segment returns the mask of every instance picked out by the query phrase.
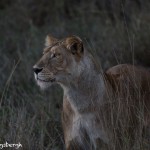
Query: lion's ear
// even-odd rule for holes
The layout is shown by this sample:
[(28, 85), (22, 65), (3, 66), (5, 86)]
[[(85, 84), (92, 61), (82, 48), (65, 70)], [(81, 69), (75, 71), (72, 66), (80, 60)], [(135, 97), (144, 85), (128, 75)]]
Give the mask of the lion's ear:
[(65, 44), (66, 42), (66, 47), (70, 50), (73, 55), (77, 54), (77, 55), (81, 56), (82, 55), (84, 50), (83, 46), (83, 42), (82, 41), (79, 37), (75, 36), (71, 36), (71, 37), (66, 38)]
[(58, 41), (57, 39), (50, 35), (47, 35), (45, 41), (45, 45), (46, 47), (50, 46), (54, 44)]

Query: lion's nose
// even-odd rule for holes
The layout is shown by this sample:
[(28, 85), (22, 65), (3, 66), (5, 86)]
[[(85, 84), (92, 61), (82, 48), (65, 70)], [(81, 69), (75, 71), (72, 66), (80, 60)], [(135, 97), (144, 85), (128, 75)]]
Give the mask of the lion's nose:
[(43, 68), (40, 68), (36, 66), (33, 66), (33, 71), (37, 74), (43, 70)]

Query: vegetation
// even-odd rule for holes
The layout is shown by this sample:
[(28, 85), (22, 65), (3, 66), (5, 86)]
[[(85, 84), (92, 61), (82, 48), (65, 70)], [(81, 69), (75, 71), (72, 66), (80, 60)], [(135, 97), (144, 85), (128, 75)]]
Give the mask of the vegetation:
[(126, 0), (116, 0), (115, 2), (112, 0), (96, 0), (92, 1), (88, 0), (78, 0), (74, 1), (68, 0), (25, 0), (27, 1), (19, 0), (0, 0), (0, 55), (0, 107), (0, 143), (16, 143), (20, 142), (23, 146), (23, 149), (31, 150), (40, 149), (38, 150), (48, 149), (55, 150), (63, 149), (63, 135), (60, 120), (60, 107), (62, 103), (62, 90), (60, 87), (54, 86), (45, 92), (40, 90), (35, 83), (33, 74), (32, 67), (42, 53), (45, 36), (49, 33), (57, 37), (64, 37), (68, 35), (78, 35), (83, 39), (87, 49), (94, 55), (97, 56), (97, 60), (103, 66), (104, 70), (111, 66), (122, 63), (128, 63), (142, 65), (148, 67), (150, 66), (150, 24), (149, 26), (150, 19), (149, 12), (150, 8), (150, 4), (149, 0), (132, 0), (134, 1)]

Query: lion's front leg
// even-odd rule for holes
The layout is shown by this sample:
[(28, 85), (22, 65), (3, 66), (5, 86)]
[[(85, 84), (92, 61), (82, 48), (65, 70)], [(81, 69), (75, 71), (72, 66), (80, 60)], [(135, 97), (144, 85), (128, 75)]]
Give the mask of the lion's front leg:
[(75, 139), (70, 141), (66, 144), (66, 150), (105, 150), (103, 149), (107, 150), (108, 149), (108, 145), (107, 144), (102, 141), (104, 140), (99, 139), (99, 138), (94, 141), (95, 145), (89, 141), (82, 141), (82, 143), (78, 142), (78, 138)]
[(78, 141), (73, 140), (71, 141), (69, 141), (66, 145), (66, 150), (86, 150), (82, 148), (84, 147), (79, 146), (81, 145), (77, 142)]
[(76, 138), (68, 142), (68, 144), (66, 144), (66, 150), (96, 150), (92, 145), (90, 142), (86, 141), (78, 141), (78, 138)]

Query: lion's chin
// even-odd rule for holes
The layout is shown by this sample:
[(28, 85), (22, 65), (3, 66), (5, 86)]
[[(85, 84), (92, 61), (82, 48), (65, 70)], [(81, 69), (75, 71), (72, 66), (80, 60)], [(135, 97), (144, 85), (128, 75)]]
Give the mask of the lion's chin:
[(35, 78), (35, 79), (37, 83), (40, 87), (42, 90), (46, 89), (52, 85), (56, 80), (55, 78), (49, 79), (42, 79), (37, 76), (37, 74), (34, 74)]
[(44, 90), (51, 86), (52, 84), (52, 82), (44, 82), (40, 80), (37, 79), (37, 84), (39, 85), (42, 90)]

